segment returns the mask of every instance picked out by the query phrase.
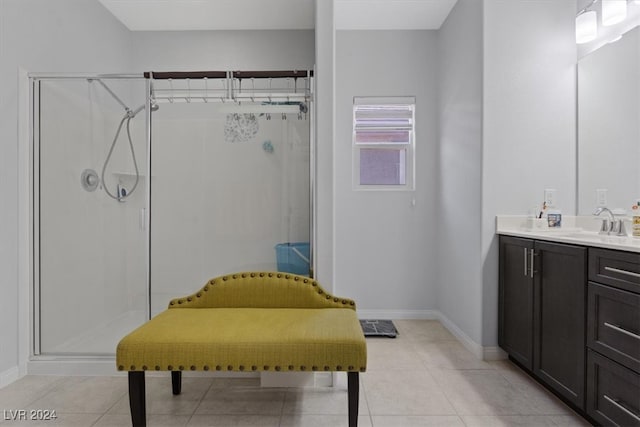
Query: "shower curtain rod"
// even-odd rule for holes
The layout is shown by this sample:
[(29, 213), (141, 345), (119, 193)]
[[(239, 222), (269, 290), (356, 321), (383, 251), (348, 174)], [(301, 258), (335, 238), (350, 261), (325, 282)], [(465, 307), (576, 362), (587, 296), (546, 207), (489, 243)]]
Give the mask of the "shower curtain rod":
[(232, 71), (228, 72), (222, 71), (200, 71), (178, 72), (144, 72), (144, 77), (148, 79), (150, 78), (158, 80), (165, 79), (201, 79), (205, 78), (218, 79), (225, 79), (230, 77), (235, 79), (264, 78), (302, 78), (313, 77), (313, 70), (282, 70), (278, 71)]

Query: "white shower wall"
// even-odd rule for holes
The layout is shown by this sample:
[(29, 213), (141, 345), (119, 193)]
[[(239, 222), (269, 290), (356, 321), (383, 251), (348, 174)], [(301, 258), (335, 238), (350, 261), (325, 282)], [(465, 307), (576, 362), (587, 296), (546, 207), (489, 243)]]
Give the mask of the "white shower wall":
[[(273, 114), (270, 121), (264, 116), (258, 118), (259, 132), (247, 142), (226, 142), (224, 129), (227, 112), (216, 112), (219, 105), (195, 104), (162, 104), (152, 119), (152, 147), (151, 292), (152, 314), (165, 309), (170, 299), (194, 293), (211, 277), (241, 271), (276, 270), (276, 253), (274, 247), (277, 243), (309, 241), (309, 118), (299, 120), (297, 114), (288, 114), (286, 121), (278, 114)], [(266, 143), (274, 147), (272, 152), (262, 146)]]
[[(121, 203), (110, 198), (100, 189), (90, 193), (81, 188), (80, 177), (84, 168), (92, 168), (99, 174), (120, 121), (125, 112), (95, 81), (75, 80), (41, 80), (40, 131), (40, 207), (39, 308), (41, 353), (113, 353), (118, 338), (116, 334), (105, 339), (95, 340), (96, 331), (114, 331), (114, 322), (123, 317), (129, 324), (133, 315), (138, 324), (145, 319), (145, 299), (135, 298), (146, 293), (144, 232), (139, 226), (139, 211), (144, 205), (144, 180), (140, 181), (139, 187), (128, 202)], [(118, 178), (111, 172), (134, 172), (124, 128), (105, 177), (112, 189)], [(146, 169), (146, 141), (144, 129), (144, 114), (131, 121), (131, 131), (141, 173)], [(108, 81), (109, 86), (127, 102), (131, 93), (141, 103), (144, 94), (142, 82)], [(92, 340), (93, 344), (86, 347), (86, 340)]]

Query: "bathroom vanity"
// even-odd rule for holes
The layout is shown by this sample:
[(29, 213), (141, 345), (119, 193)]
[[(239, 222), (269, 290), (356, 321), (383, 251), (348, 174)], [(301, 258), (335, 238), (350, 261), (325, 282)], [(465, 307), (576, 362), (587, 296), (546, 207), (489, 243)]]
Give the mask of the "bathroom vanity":
[(499, 345), (526, 371), (592, 421), (602, 425), (640, 425), (640, 239), (601, 235), (594, 232), (571, 228), (556, 230), (527, 230), (524, 222), (502, 221), (498, 217), (499, 251)]

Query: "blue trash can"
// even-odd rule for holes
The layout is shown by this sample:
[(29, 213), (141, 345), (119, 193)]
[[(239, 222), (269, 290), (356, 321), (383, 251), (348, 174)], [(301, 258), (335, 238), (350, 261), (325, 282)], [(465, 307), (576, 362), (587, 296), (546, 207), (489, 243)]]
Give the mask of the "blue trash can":
[(295, 243), (282, 243), (275, 246), (277, 262), (277, 269), (281, 272), (288, 272), (300, 275), (309, 275), (310, 265), (310, 244), (307, 242), (299, 242)]

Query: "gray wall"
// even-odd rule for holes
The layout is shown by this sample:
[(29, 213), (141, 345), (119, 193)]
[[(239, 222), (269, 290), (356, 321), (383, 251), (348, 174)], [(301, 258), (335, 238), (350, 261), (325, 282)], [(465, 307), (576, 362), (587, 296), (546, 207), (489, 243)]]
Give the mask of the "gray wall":
[(132, 32), (133, 69), (140, 71), (175, 71), (214, 70), (218, 71), (235, 70), (253, 70), (312, 69), (314, 64), (314, 30), (271, 30), (269, 31), (194, 31)]
[(26, 141), (18, 141), (18, 116), (19, 106), (24, 107), (25, 99), (19, 97), (19, 69), (36, 72), (121, 72), (130, 70), (130, 33), (108, 12), (98, 2), (82, 0), (0, 0), (0, 75), (4, 77), (0, 81), (0, 201), (0, 296), (0, 370), (0, 385), (16, 376), (19, 362), (24, 362), (18, 354), (18, 341), (28, 339), (28, 331), (22, 331), (18, 336), (18, 317), (25, 318), (25, 313), (19, 312), (19, 307), (27, 307), (26, 303), (18, 304), (19, 298), (28, 298), (27, 265), (19, 265), (18, 249), (25, 253), (29, 237), (18, 233), (18, 223), (24, 224), (28, 218), (28, 210), (25, 205), (28, 193), (28, 182), (19, 180), (21, 168), (26, 166)]
[(334, 236), (335, 232), (334, 223), (334, 171), (333, 167), (334, 159), (335, 131), (335, 50), (336, 36), (334, 18), (334, 0), (315, 1), (316, 34), (315, 47), (316, 71), (316, 114), (317, 122), (315, 131), (316, 143), (316, 162), (311, 166), (315, 168), (316, 189), (314, 209), (315, 236), (313, 237), (314, 245), (315, 276), (329, 291), (333, 291), (335, 282), (334, 269)]
[(481, 237), (482, 159), (482, 39), (482, 2), (475, 0), (459, 0), (438, 33), (438, 121), (439, 127), (438, 150), (438, 199), (437, 203), (438, 243), (437, 261), (438, 269), (437, 305), (443, 316), (454, 324), (476, 343), (481, 342), (481, 331), (482, 267), (479, 253)]
[[(379, 310), (389, 313), (423, 312), (435, 308), (435, 232), (439, 218), (438, 210), (435, 206), (436, 176), (436, 31), (336, 31), (336, 131), (334, 160), (335, 290), (338, 294), (355, 298), (360, 310)], [(352, 109), (354, 96), (416, 96), (416, 180), (415, 191), (356, 191), (352, 189)]]
[(557, 189), (558, 206), (566, 214), (575, 215), (576, 195), (576, 51), (574, 23), (576, 8), (575, 0), (560, 1), (484, 0), (484, 69), (483, 73), (482, 234), (481, 254), (483, 262), (482, 345), (487, 346), (497, 344), (497, 321), (498, 251), (495, 233), (495, 216), (511, 214), (526, 215), (530, 207), (542, 205), (545, 187)]

